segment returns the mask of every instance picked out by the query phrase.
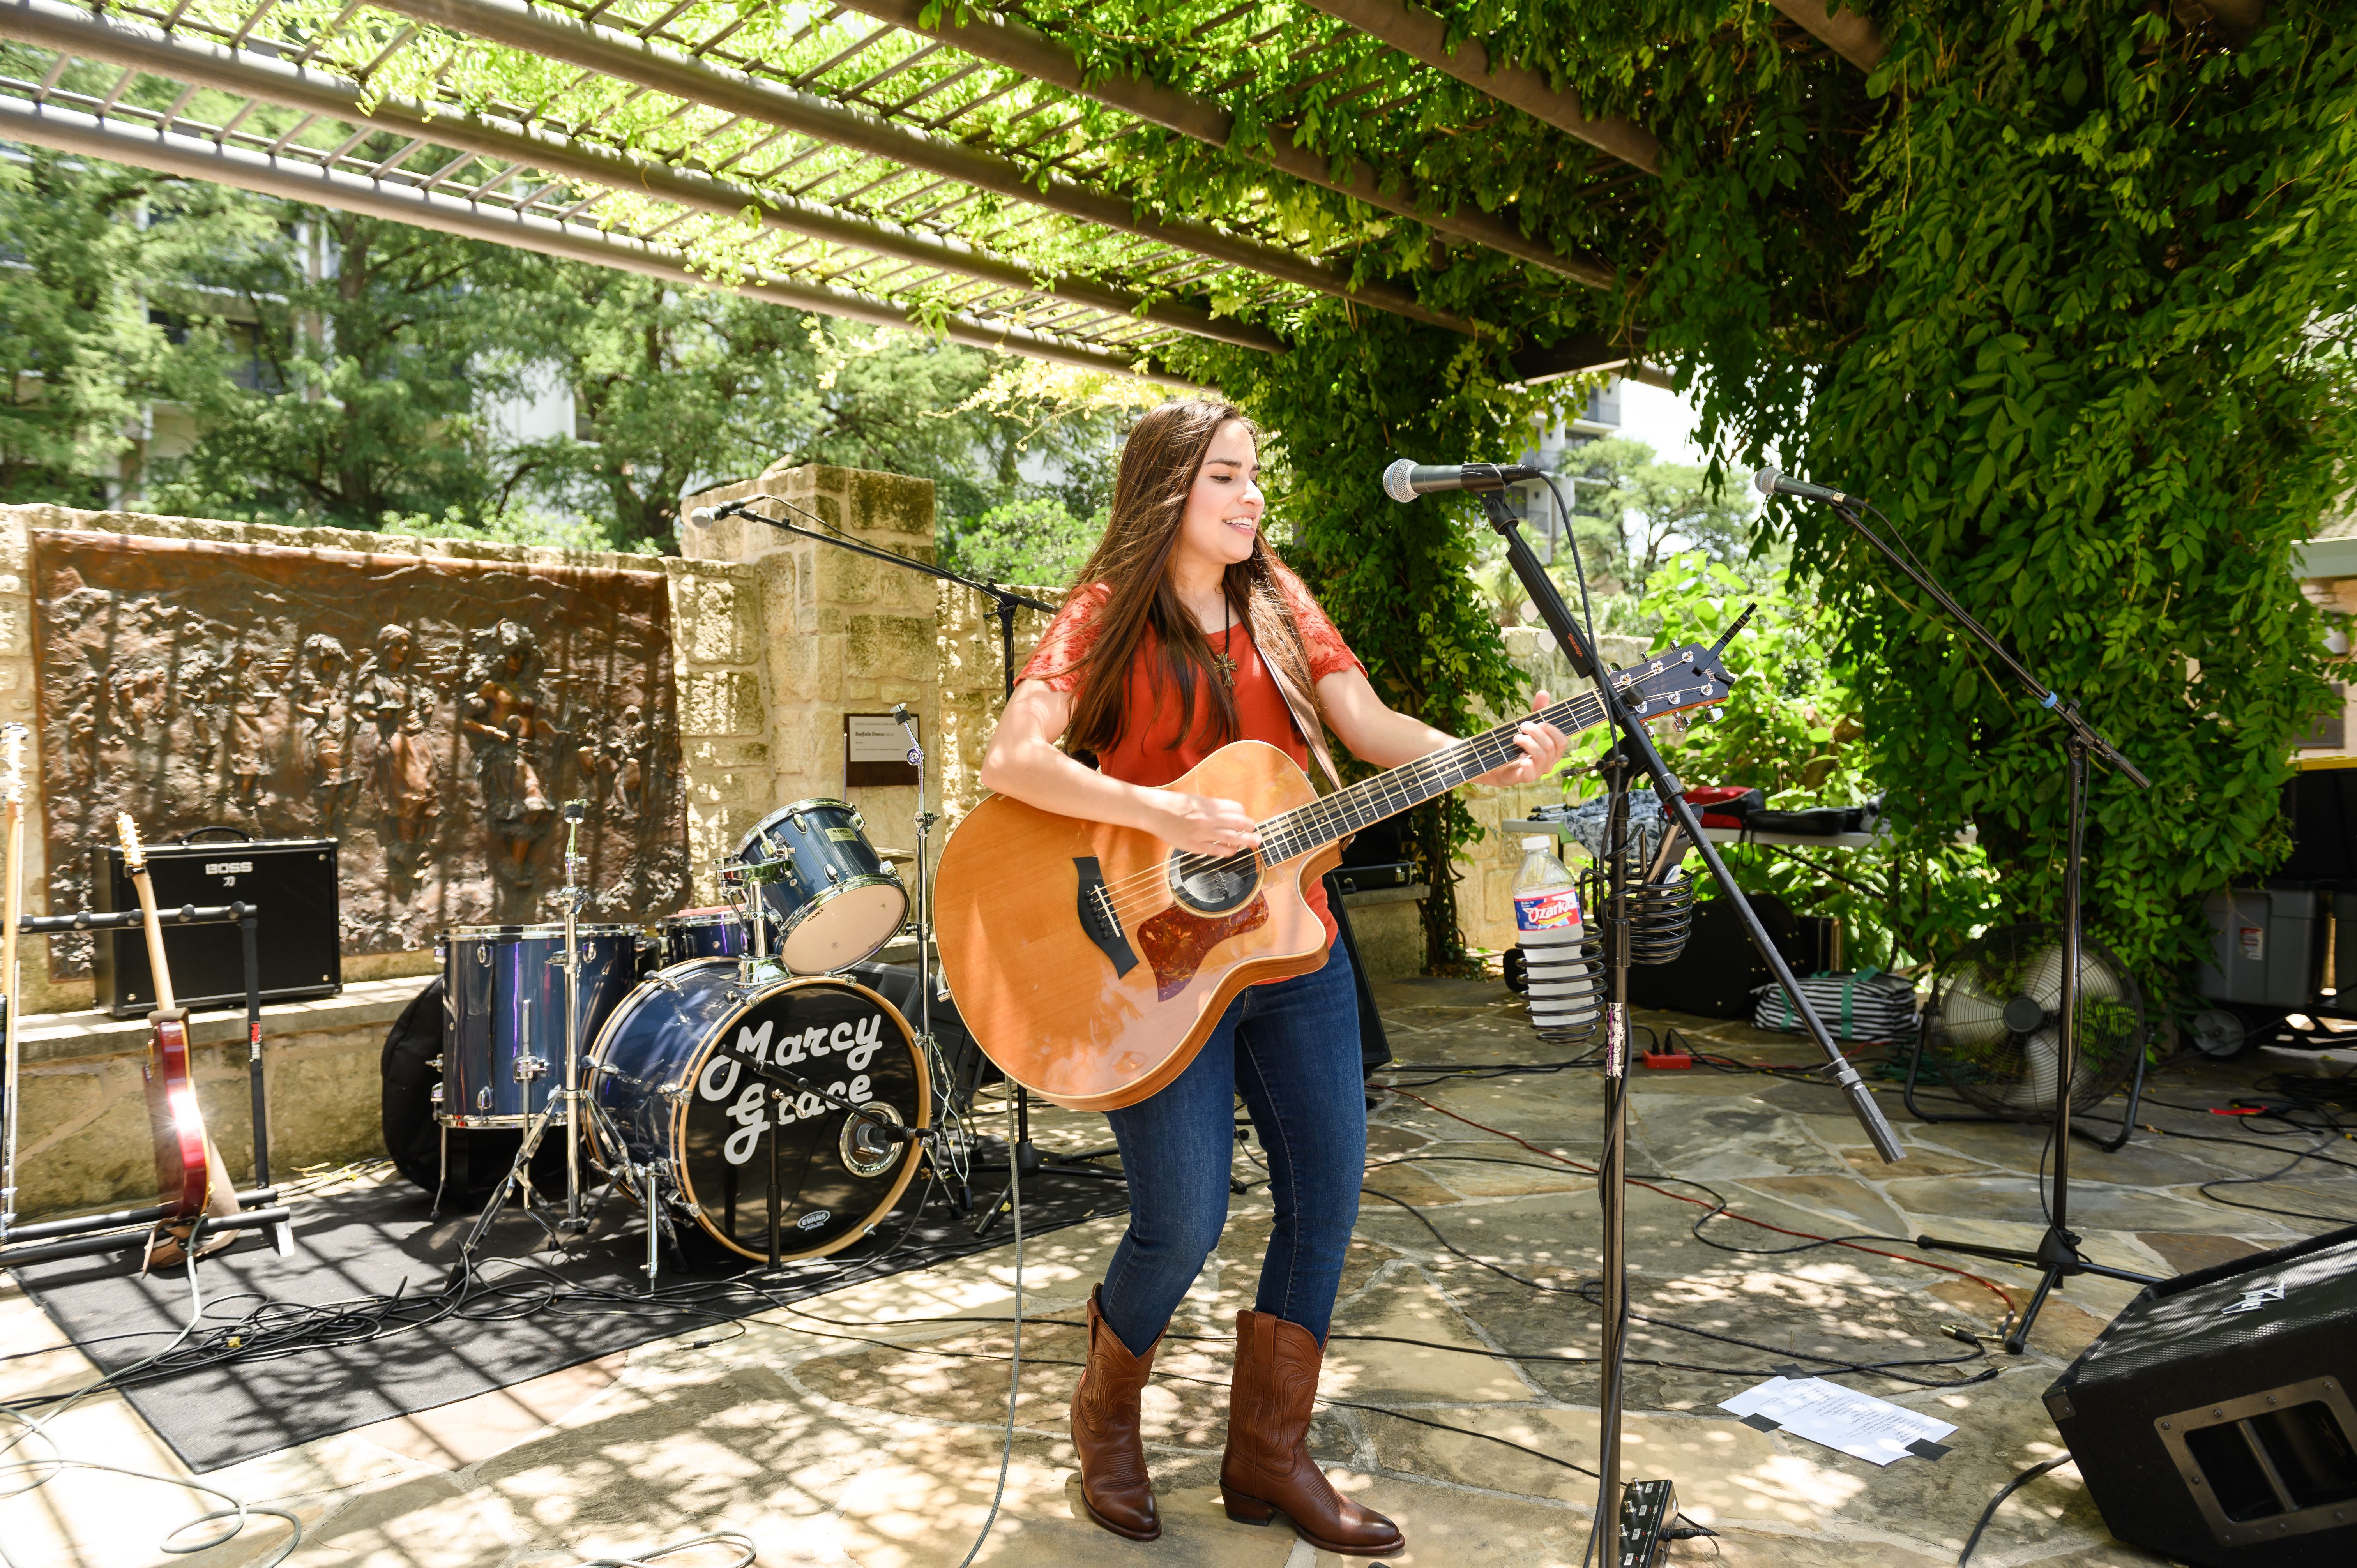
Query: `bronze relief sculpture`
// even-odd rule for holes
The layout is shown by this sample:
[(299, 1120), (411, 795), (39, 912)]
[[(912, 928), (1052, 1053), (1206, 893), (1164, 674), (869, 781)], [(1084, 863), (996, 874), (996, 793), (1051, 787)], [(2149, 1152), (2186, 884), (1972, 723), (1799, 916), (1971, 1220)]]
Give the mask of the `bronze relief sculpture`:
[[(35, 530), (36, 630), (51, 908), (86, 908), (92, 847), (117, 810), (128, 811), (158, 838), (219, 822), (263, 836), (339, 839), (345, 952), (415, 950), (449, 925), (546, 919), (562, 875), (557, 803), (576, 797), (591, 802), (583, 837), (595, 918), (625, 919), (675, 908), (688, 897), (684, 792), (673, 674), (668, 582), (658, 574)], [(62, 975), (86, 950), (58, 953)]]

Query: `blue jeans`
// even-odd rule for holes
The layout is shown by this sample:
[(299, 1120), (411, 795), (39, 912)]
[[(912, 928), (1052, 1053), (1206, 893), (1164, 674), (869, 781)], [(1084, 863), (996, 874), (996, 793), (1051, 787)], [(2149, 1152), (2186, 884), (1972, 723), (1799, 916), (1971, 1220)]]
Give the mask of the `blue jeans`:
[(1242, 1095), (1268, 1165), (1275, 1223), (1259, 1278), (1255, 1309), (1296, 1323), (1323, 1339), (1328, 1330), (1350, 1237), (1357, 1216), (1366, 1144), (1365, 1105), (1355, 990), (1347, 951), (1336, 943), (1322, 969), (1278, 983), (1252, 986), (1232, 1003), (1192, 1063), (1172, 1082), (1136, 1105), (1107, 1112), (1128, 1181), (1131, 1220), (1101, 1290), (1105, 1321), (1134, 1353), (1141, 1353), (1163, 1329), (1220, 1239), (1227, 1215), (1231, 1165), (1235, 1149), (1234, 1097)]

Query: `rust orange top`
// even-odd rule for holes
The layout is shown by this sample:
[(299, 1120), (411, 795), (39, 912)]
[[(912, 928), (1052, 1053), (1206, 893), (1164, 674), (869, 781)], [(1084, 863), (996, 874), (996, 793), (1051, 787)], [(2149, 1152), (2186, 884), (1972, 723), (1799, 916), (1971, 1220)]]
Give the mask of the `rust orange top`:
[[(1181, 736), (1179, 694), (1162, 682), (1160, 645), (1149, 631), (1126, 674), (1123, 731), (1114, 745), (1098, 757), (1098, 768), (1109, 777), (1149, 788), (1161, 788), (1195, 767), (1221, 745), (1213, 726), (1216, 708), (1204, 693), (1198, 691), (1191, 733)], [(1234, 695), (1240, 737), (1277, 746), (1308, 772), (1310, 755), (1276, 683), (1245, 627), (1237, 626), (1206, 636), (1213, 650), (1235, 660)], [(1107, 585), (1098, 583), (1074, 592), (1052, 622), (1019, 676), (1069, 693), (1076, 688), (1080, 672), (1073, 667), (1096, 639), (1091, 618), (1110, 595)], [(1275, 575), (1300, 636), (1313, 680), (1362, 666), (1302, 582), (1280, 565)], [(1324, 927), (1329, 946), (1337, 933), (1321, 880), (1305, 889), (1306, 898)]]

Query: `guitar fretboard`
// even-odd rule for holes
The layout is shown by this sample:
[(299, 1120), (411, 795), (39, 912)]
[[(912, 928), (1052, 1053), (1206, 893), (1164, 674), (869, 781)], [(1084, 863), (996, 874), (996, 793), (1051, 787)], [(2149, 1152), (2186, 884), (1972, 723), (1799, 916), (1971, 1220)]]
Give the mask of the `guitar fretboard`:
[(1575, 735), (1602, 723), (1606, 717), (1601, 700), (1592, 692), (1558, 703), (1353, 785), (1257, 825), (1264, 864), (1286, 862), (1440, 795), (1510, 762), (1523, 754), (1515, 740), (1522, 724), (1543, 721)]

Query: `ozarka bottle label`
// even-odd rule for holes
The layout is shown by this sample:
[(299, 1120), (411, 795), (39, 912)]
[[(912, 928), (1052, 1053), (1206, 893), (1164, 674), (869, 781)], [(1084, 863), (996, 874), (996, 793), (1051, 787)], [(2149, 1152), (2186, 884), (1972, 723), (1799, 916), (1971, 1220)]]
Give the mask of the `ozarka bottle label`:
[(1555, 887), (1517, 894), (1514, 898), (1516, 923), (1520, 931), (1534, 931), (1566, 927), (1577, 928), (1582, 920), (1576, 888)]

